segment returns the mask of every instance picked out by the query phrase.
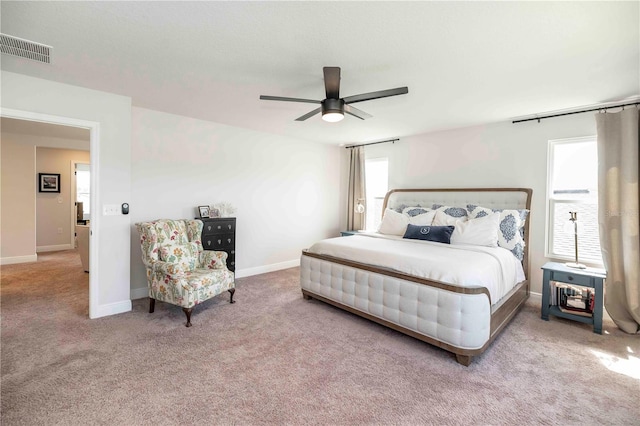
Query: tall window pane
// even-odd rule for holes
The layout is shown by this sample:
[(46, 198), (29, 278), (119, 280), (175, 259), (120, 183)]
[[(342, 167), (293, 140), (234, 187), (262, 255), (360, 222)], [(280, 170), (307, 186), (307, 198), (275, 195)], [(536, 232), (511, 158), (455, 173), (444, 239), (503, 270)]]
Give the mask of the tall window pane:
[(366, 219), (366, 230), (376, 231), (381, 221), (383, 201), (388, 189), (388, 158), (378, 158), (365, 160), (366, 204), (367, 202)]
[(547, 229), (548, 237), (547, 256), (560, 259), (569, 260), (575, 260), (575, 246), (573, 229), (569, 221), (570, 212), (577, 212), (579, 228), (578, 237), (579, 259), (585, 261), (598, 264), (602, 263), (598, 233), (597, 150), (595, 137), (550, 141), (549, 150), (549, 173), (548, 192), (549, 208)]

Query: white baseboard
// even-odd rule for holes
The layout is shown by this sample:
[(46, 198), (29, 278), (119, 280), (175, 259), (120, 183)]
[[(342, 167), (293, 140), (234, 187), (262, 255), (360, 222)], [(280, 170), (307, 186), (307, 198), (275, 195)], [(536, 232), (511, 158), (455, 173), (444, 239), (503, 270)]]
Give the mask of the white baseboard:
[(300, 259), (296, 259), (288, 261), (272, 264), (251, 268), (242, 269), (235, 272), (235, 278), (241, 278), (261, 274), (280, 270), (285, 269), (296, 267), (300, 265)]
[(74, 248), (71, 244), (62, 244), (62, 245), (40, 246), (36, 247), (36, 251), (37, 253), (42, 252), (48, 252), (57, 251), (70, 250)]
[(130, 291), (130, 296), (132, 300), (144, 298), (149, 297), (149, 291), (148, 287), (141, 287), (139, 288), (132, 288)]
[(98, 306), (95, 313), (91, 312), (90, 318), (93, 319), (122, 313), (131, 311), (132, 307), (131, 300), (123, 300), (123, 301), (106, 304)]
[(8, 257), (0, 258), (0, 265), (4, 265), (17, 264), (22, 263), (37, 262), (37, 254), (33, 254), (35, 255), (18, 256), (12, 257)]
[[(300, 265), (300, 260), (298, 259), (288, 261), (272, 264), (257, 267), (238, 270), (234, 273), (236, 278), (241, 278), (286, 269), (296, 267)], [(149, 292), (148, 287), (140, 287), (130, 289), (130, 296), (132, 300), (149, 297)]]

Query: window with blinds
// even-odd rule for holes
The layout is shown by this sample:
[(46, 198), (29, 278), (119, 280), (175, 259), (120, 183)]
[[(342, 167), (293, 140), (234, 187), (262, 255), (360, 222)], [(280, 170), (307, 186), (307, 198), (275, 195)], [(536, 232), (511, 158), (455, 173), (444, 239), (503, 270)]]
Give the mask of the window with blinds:
[(575, 260), (574, 228), (569, 220), (571, 212), (577, 212), (579, 261), (602, 265), (598, 228), (598, 189), (597, 174), (598, 170), (596, 136), (589, 137), (555, 140), (549, 141), (547, 196), (548, 201), (546, 257), (568, 260)]

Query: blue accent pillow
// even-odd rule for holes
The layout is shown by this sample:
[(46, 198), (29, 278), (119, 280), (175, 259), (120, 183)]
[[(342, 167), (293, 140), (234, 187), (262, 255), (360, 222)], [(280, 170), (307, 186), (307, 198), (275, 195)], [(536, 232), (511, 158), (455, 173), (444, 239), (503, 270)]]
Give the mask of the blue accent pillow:
[(441, 243), (450, 244), (451, 236), (455, 228), (454, 226), (421, 226), (409, 224), (403, 238), (408, 239), (416, 239)]

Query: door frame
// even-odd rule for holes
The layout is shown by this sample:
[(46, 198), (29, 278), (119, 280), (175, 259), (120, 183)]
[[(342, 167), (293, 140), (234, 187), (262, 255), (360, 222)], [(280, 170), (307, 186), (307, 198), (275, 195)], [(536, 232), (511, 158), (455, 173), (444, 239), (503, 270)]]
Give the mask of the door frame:
[[(91, 189), (90, 208), (91, 212), (98, 212), (100, 194), (98, 193), (99, 161), (100, 123), (98, 122), (67, 117), (44, 114), (28, 111), (4, 108), (0, 109), (0, 116), (9, 118), (75, 127), (84, 128), (90, 130), (90, 172), (92, 177), (90, 185)], [(93, 230), (99, 229), (100, 214), (92, 214), (90, 225), (89, 264), (89, 318), (97, 318), (98, 310), (99, 278), (98, 270), (99, 266), (98, 260), (99, 258), (99, 233), (93, 233)]]

